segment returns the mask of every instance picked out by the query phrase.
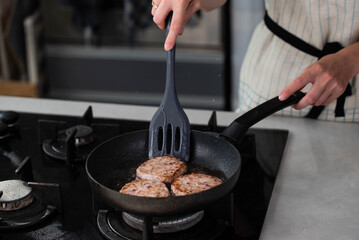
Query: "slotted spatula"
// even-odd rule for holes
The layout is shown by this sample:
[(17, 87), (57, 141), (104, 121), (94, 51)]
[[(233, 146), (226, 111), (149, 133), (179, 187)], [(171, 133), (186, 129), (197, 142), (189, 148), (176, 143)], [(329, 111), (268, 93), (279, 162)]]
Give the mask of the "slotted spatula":
[[(181, 106), (178, 100), (175, 83), (175, 45), (171, 50), (167, 52), (166, 86), (163, 98), (159, 107), (155, 113), (150, 123), (149, 130), (149, 156), (150, 158), (167, 155), (174, 156), (184, 161), (188, 161), (189, 157), (190, 135), (190, 126), (188, 118)], [(168, 15), (167, 22), (166, 36), (167, 36), (170, 28), (172, 16), (172, 12)]]

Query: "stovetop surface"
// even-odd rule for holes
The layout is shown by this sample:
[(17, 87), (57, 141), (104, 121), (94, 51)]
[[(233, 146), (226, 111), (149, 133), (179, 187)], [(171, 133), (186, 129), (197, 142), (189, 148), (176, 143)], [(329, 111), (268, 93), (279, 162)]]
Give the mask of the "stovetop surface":
[[(84, 158), (68, 164), (61, 160), (56, 160), (45, 156), (42, 146), (43, 141), (51, 135), (51, 124), (55, 122), (56, 128), (66, 128), (78, 124), (83, 124), (83, 119), (79, 117), (19, 113), (18, 127), (19, 131), (18, 137), (11, 139), (9, 143), (0, 146), (0, 160), (1, 164), (0, 173), (0, 181), (11, 179), (17, 179), (21, 177), (13, 173), (23, 159), (29, 156), (31, 160), (33, 179), (27, 180), (33, 182), (58, 184), (61, 194), (61, 200), (57, 207), (56, 213), (44, 221), (29, 227), (9, 230), (0, 230), (0, 239), (105, 239), (99, 231), (96, 222), (97, 221), (93, 202), (92, 191), (86, 175)], [(233, 225), (220, 224), (215, 226), (224, 226), (225, 230), (219, 237), (212, 239), (258, 239), (272, 192), (275, 180), (287, 139), (288, 130), (260, 129), (249, 129), (244, 141), (237, 146), (241, 153), (242, 161), (242, 168), (239, 180), (233, 191), (234, 215)], [(91, 148), (112, 137), (125, 133), (148, 128), (150, 122), (109, 119), (94, 119), (91, 125), (95, 125), (93, 134), (99, 136), (99, 140), (93, 142)], [(191, 125), (192, 129), (204, 131), (219, 131), (223, 129), (214, 125), (209, 126), (199, 125)], [(215, 206), (212, 210), (208, 210), (206, 214), (212, 216), (213, 221), (221, 221), (221, 211)], [(1, 227), (2, 216), (0, 211), (0, 225)], [(255, 141), (255, 147), (250, 143)]]

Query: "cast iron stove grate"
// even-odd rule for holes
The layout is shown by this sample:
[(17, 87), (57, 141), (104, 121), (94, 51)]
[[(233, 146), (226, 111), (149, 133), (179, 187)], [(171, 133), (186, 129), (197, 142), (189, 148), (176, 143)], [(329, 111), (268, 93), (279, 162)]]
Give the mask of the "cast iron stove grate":
[[(5, 152), (0, 153), (0, 160), (2, 164), (10, 158), (3, 153), (19, 156), (20, 162), (28, 155), (31, 159), (31, 174), (24, 174), (33, 176), (33, 182), (27, 175), (25, 180), (30, 183), (54, 183), (44, 187), (54, 194), (48, 194), (41, 190), (38, 195), (42, 201), (41, 194), (48, 196), (55, 196), (60, 192), (61, 196), (48, 200), (47, 206), (56, 205), (55, 200), (61, 198), (62, 202), (58, 203), (56, 214), (41, 223), (26, 228), (7, 231), (0, 230), (0, 236), (1, 240), (34, 239), (106, 239), (100, 232), (97, 225), (97, 213), (116, 215), (111, 208), (99, 200), (91, 200), (93, 194), (88, 181), (83, 161), (72, 161), (68, 164), (51, 158), (44, 154), (42, 146), (43, 140), (55, 136), (52, 122), (61, 123), (57, 130), (63, 130), (79, 124), (89, 125), (82, 117), (34, 114), (28, 113), (19, 113), (18, 123), (11, 132), (19, 132), (19, 138), (12, 138), (8, 145), (9, 149), (2, 147)], [(213, 226), (205, 233), (214, 231), (212, 238), (219, 239), (258, 240), (280, 162), (288, 134), (287, 130), (259, 129), (250, 129), (245, 139), (239, 147), (243, 160), (242, 170), (239, 180), (230, 197), (226, 200), (221, 201), (210, 209), (206, 210), (202, 220), (188, 230), (199, 228), (203, 226)], [(90, 124), (100, 128), (116, 129), (111, 136), (148, 128), (149, 122), (114, 119), (90, 118)], [(209, 126), (203, 125), (191, 125), (192, 129), (203, 131), (220, 131), (221, 127), (216, 126), (216, 117), (212, 117)], [(13, 178), (22, 179), (19, 175), (15, 177), (13, 171), (6, 171), (1, 167), (0, 172), (0, 181)], [(115, 217), (111, 225), (124, 224), (122, 218)], [(228, 201), (234, 202), (232, 211), (224, 210), (220, 206), (229, 207)], [(102, 141), (108, 139), (111, 134), (99, 135)], [(142, 232), (125, 225), (137, 234), (136, 238)], [(37, 191), (40, 187), (35, 184), (31, 187)], [(174, 240), (181, 234), (172, 233)], [(96, 145), (94, 140), (92, 144)]]

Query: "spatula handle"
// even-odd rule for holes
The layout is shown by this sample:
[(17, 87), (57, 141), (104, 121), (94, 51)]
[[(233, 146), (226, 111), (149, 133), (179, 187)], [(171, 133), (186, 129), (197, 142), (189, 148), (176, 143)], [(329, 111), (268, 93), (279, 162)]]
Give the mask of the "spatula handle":
[[(177, 94), (175, 82), (175, 44), (172, 49), (167, 52), (167, 60), (166, 79), (166, 83), (164, 96), (161, 103), (162, 106), (166, 104), (172, 106), (173, 104), (177, 105), (177, 108), (181, 108), (180, 105)], [(173, 13), (171, 11), (168, 15), (167, 20), (166, 35), (167, 37), (170, 30), (170, 27)]]

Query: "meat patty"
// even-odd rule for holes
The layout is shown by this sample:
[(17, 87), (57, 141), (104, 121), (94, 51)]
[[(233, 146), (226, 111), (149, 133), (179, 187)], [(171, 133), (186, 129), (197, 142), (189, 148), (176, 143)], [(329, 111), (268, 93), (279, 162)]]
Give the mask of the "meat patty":
[(133, 181), (128, 183), (123, 186), (120, 191), (122, 193), (138, 196), (147, 197), (166, 197), (170, 196), (169, 190), (165, 184), (159, 181), (151, 180), (135, 180)]
[(191, 194), (203, 191), (214, 187), (221, 184), (222, 180), (216, 177), (210, 175), (198, 173), (193, 173), (185, 175), (176, 178), (171, 185), (171, 188), (172, 192), (175, 196), (179, 196)]
[(169, 184), (177, 177), (187, 172), (187, 167), (186, 163), (177, 158), (170, 156), (163, 156), (161, 157), (156, 157), (148, 160), (139, 166), (136, 171), (136, 176), (138, 179), (157, 180), (167, 184)]

